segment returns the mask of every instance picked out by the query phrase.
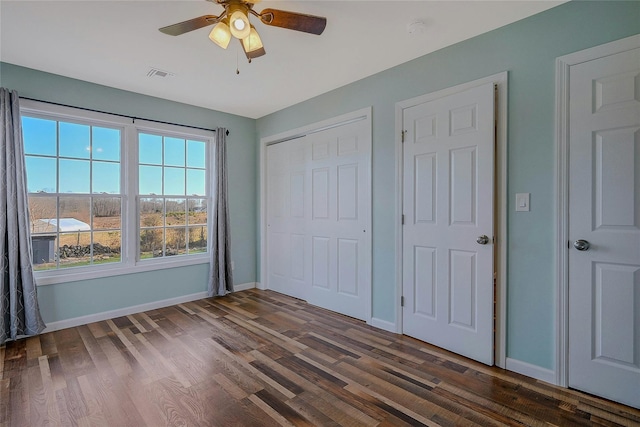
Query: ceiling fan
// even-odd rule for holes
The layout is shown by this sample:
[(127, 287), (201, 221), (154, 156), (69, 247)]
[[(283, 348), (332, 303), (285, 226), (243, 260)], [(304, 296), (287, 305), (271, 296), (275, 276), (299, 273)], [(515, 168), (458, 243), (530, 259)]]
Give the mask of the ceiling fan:
[(253, 5), (261, 0), (206, 0), (214, 2), (224, 7), (224, 11), (219, 16), (211, 15), (206, 15), (160, 28), (161, 32), (169, 35), (176, 36), (211, 25), (215, 25), (208, 37), (225, 50), (228, 46), (232, 36), (239, 39), (246, 55), (249, 60), (262, 56), (266, 53), (261, 40), (255, 28), (249, 21), (250, 14), (258, 18), (264, 24), (318, 35), (322, 34), (326, 26), (327, 18), (305, 14), (268, 8), (259, 13), (253, 10)]

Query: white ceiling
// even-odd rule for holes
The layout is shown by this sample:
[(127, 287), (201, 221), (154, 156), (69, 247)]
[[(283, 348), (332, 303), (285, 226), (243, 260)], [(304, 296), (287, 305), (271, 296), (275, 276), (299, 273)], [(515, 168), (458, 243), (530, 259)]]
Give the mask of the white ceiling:
[[(175, 37), (160, 33), (157, 28), (207, 14), (219, 15), (223, 7), (207, 1), (177, 0), (100, 1), (94, 0), (59, 1), (0, 0), (0, 60), (6, 62), (117, 88), (253, 118), (260, 117), (447, 46), (524, 18), (557, 5), (563, 1), (314, 1), (264, 1), (253, 8), (258, 12), (267, 7), (328, 17), (325, 33), (319, 36), (263, 25), (255, 16), (251, 18), (262, 38), (267, 54), (248, 64), (237, 40), (233, 40), (227, 50), (222, 50), (208, 39), (208, 27)], [(407, 25), (416, 20), (424, 20), (427, 30), (422, 34), (408, 34)], [(170, 78), (146, 77), (151, 67), (176, 74)], [(237, 63), (241, 74), (236, 74)]]

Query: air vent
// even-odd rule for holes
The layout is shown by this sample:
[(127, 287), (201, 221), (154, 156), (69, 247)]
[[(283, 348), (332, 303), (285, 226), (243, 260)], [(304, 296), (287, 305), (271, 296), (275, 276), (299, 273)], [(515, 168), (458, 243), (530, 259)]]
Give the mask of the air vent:
[(165, 71), (155, 68), (151, 67), (147, 74), (147, 77), (160, 77), (162, 78), (171, 77), (175, 76), (175, 74), (167, 71)]

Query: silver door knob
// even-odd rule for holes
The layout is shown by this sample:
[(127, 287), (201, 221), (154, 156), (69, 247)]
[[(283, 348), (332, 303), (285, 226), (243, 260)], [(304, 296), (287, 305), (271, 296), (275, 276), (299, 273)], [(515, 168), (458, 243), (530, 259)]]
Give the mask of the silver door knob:
[(476, 241), (477, 241), (478, 244), (482, 245), (486, 245), (489, 241), (489, 237), (485, 235), (482, 235), (478, 237)]
[(590, 244), (588, 241), (580, 239), (581, 240), (575, 240), (573, 244), (574, 248), (580, 251), (586, 251), (590, 248)]

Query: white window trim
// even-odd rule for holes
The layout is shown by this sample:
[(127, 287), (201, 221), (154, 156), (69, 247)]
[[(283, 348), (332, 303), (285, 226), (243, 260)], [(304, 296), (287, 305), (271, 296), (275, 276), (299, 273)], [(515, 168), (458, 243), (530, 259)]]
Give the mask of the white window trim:
[[(121, 168), (122, 207), (121, 230), (122, 241), (121, 254), (121, 262), (117, 263), (41, 271), (35, 271), (36, 282), (38, 286), (64, 283), (101, 278), (209, 263), (210, 256), (208, 252), (194, 255), (182, 255), (143, 260), (139, 260), (138, 248), (140, 228), (137, 220), (138, 176), (138, 151), (137, 136), (139, 132), (151, 132), (188, 139), (205, 140), (207, 144), (206, 157), (206, 197), (209, 208), (213, 206), (212, 189), (213, 169), (214, 165), (213, 158), (215, 139), (214, 132), (174, 125), (124, 117), (30, 100), (21, 100), (21, 113), (61, 121), (67, 120), (72, 121), (88, 122), (94, 125), (105, 125), (122, 129)], [(207, 225), (209, 232), (209, 240), (211, 233), (211, 216), (209, 211)]]

